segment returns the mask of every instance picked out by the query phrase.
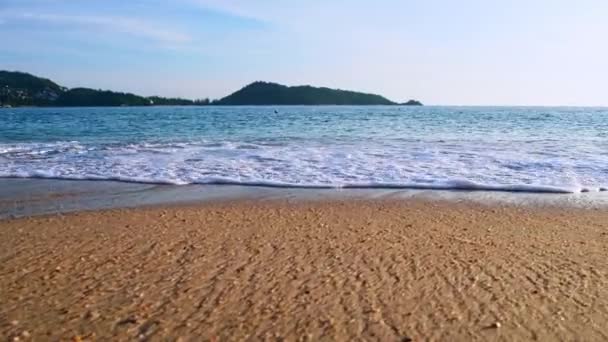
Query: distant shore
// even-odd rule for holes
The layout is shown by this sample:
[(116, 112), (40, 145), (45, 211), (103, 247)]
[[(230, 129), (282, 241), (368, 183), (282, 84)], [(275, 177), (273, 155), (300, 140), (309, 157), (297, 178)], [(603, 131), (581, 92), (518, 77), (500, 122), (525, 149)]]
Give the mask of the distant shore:
[(180, 104), (154, 105), (89, 105), (67, 106), (56, 105), (40, 106), (36, 105), (0, 106), (0, 109), (23, 108), (102, 108), (147, 107), (226, 107), (283, 107), (302, 106), (309, 107), (322, 106), (320, 107), (329, 106), (338, 106), (343, 107), (354, 106), (361, 107), (359, 106), (368, 107), (382, 107), (387, 106), (391, 107), (410, 106), (417, 106), (419, 105), (399, 104), (369, 104), (363, 105), (341, 104), (324, 104), (320, 105), (314, 104)]
[[(225, 97), (215, 100), (207, 98), (194, 100), (181, 98), (170, 98), (158, 96), (143, 96), (130, 93), (84, 88), (71, 88), (61, 86), (48, 79), (35, 76), (24, 72), (0, 70), (0, 107), (7, 106), (23, 106), (34, 105), (44, 107), (62, 107), (101, 106), (112, 107), (119, 106), (192, 105), (396, 105), (400, 104), (378, 95), (360, 92), (309, 86), (287, 86), (270, 82), (256, 81)], [(409, 100), (401, 105), (409, 105), (420, 106), (423, 104), (416, 100)]]
[(387, 199), (302, 201), (244, 200), (135, 209), (119, 209), (6, 220), (0, 220), (0, 303), (0, 334), (8, 339), (59, 340), (207, 339), (212, 340), (272, 339), (417, 341), (422, 340), (606, 340), (608, 333), (603, 323), (608, 321), (608, 268), (606, 258), (608, 212), (604, 210), (485, 205), (468, 202)]

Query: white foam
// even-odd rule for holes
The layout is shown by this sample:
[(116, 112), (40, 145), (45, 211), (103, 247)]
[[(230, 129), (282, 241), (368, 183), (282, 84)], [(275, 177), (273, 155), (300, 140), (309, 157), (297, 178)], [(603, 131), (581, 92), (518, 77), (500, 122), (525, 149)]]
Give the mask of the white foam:
[(592, 145), (570, 150), (546, 141), (521, 143), (517, 142), (487, 142), (451, 141), (435, 142), (396, 140), (388, 140), (381, 143), (368, 141), (354, 143), (336, 142), (332, 144), (299, 141), (270, 144), (253, 141), (230, 141), (152, 142), (124, 144), (87, 144), (74, 141), (47, 143), (0, 144), (0, 177), (112, 180), (135, 182), (172, 184), (235, 184), (280, 187), (334, 188), (398, 188), (478, 190), (528, 192), (571, 193), (586, 191), (598, 191), (608, 185), (608, 156)]

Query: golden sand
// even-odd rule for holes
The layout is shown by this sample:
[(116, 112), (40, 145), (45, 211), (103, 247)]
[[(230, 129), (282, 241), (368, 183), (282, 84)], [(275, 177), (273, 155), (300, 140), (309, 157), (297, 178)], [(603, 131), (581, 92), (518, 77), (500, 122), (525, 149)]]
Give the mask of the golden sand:
[(10, 340), (174, 340), (380, 340), (384, 341), (431, 340), (460, 341), (483, 340), (608, 340), (608, 212), (600, 210), (523, 208), (419, 201), (350, 201), (320, 202), (239, 202), (173, 207), (101, 211), (0, 221), (0, 335)]

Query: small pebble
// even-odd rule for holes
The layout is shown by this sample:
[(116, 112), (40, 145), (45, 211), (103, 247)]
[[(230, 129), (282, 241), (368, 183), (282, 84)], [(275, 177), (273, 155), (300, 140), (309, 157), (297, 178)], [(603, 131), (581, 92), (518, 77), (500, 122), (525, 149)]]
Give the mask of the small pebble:
[(28, 331), (24, 330), (21, 334), (22, 337), (26, 338), (30, 337), (30, 333)]
[(88, 311), (86, 315), (86, 318), (92, 320), (94, 320), (100, 317), (100, 314), (96, 311), (92, 310), (94, 311)]
[(17, 326), (19, 323), (19, 321), (17, 320), (13, 320), (9, 323), (13, 326)]
[(488, 327), (490, 328), (495, 329), (497, 329), (501, 327), (501, 323), (500, 322), (496, 322), (492, 324)]

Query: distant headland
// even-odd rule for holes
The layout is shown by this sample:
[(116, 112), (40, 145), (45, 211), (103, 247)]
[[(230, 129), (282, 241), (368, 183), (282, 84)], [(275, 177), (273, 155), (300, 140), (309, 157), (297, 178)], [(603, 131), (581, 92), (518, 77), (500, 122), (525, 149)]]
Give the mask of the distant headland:
[[(400, 104), (389, 100), (379, 95), (322, 87), (304, 86), (287, 86), (274, 83), (257, 81), (248, 85), (228, 96), (213, 102), (214, 104), (223, 105), (398, 105)], [(403, 105), (422, 105), (422, 103), (414, 100), (410, 100)]]
[(178, 98), (167, 98), (158, 96), (144, 97), (135, 94), (85, 88), (68, 88), (61, 86), (50, 80), (22, 72), (0, 71), (0, 107), (36, 106), (40, 107), (79, 106), (115, 106), (194, 105), (412, 105), (419, 106), (423, 104), (416, 100), (410, 100), (404, 103), (393, 102), (379, 95), (321, 87), (303, 86), (287, 86), (275, 83), (256, 81), (221, 99), (212, 101), (205, 99), (194, 100)]

